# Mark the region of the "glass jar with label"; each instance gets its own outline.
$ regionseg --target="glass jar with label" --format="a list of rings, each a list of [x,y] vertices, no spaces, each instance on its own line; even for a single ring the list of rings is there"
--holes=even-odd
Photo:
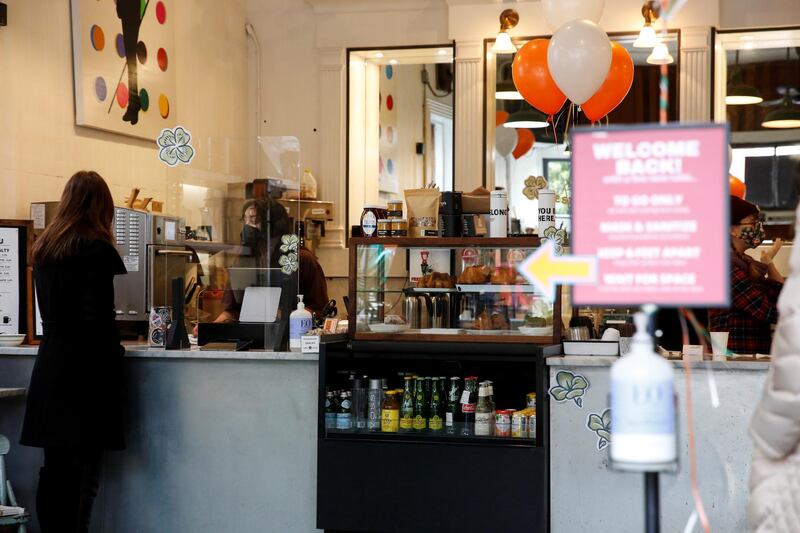
[[[361,215],[360,224],[363,237],[377,237],[377,232],[378,220],[386,218],[386,211],[384,207],[379,205],[365,205]]]
[[[408,224],[407,220],[403,219],[392,219],[390,223],[390,236],[395,237],[406,237],[408,234]]]
[[[383,238],[391,236],[391,219],[379,219],[377,223],[377,237]]]
[[[388,202],[387,211],[387,218],[392,219],[401,219],[403,216],[403,202],[400,200],[393,200]]]

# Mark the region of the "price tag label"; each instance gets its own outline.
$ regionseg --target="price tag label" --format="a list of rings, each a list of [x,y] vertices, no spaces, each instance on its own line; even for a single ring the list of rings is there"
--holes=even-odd
[[[302,353],[319,353],[320,340],[320,336],[302,336],[301,339],[301,349]]]
[[[464,404],[469,403],[470,396],[470,392],[468,390],[464,390],[461,397],[460,403]]]

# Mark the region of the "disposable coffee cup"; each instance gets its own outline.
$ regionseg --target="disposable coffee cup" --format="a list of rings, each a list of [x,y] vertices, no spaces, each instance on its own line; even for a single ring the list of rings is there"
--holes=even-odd
[[[710,332],[710,336],[712,348],[713,360],[726,360],[727,349],[729,334],[729,332]]]

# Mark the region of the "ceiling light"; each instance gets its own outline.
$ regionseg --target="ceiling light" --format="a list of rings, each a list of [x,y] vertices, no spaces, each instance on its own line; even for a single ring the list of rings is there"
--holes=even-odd
[[[787,95],[784,99],[783,103],[780,108],[770,111],[765,117],[761,125],[765,128],[774,129],[785,129],[800,128],[800,109],[792,105],[791,101],[791,97],[787,91]]]
[[[445,49],[439,49],[437,52],[438,55],[443,56],[448,54],[448,51]]]
[[[508,31],[517,25],[519,18],[518,13],[512,9],[506,9],[501,13],[499,18],[500,22],[500,31],[497,35],[492,49],[497,54],[511,54],[516,53],[517,49],[512,42]]]
[[[761,125],[765,128],[774,129],[785,129],[800,128],[800,109],[794,106],[792,100],[792,91],[788,88],[789,84],[787,84],[787,89],[782,104],[779,108],[769,112],[765,117]],[[787,64],[786,73],[792,72],[790,58],[790,49],[787,47],[786,60]]]
[[[510,115],[507,121],[503,125],[504,127],[511,128],[528,128],[532,129],[539,128],[544,128],[548,126],[547,117],[542,113],[533,109],[516,112]]]
[[[653,49],[650,55],[647,59],[647,63],[657,65],[663,65],[672,64],[674,60],[669,51],[665,43],[659,42]]]
[[[388,62],[392,65],[394,65],[398,64],[398,60],[396,59],[392,59]]]
[[[731,74],[726,88],[725,105],[742,105],[757,104],[764,101],[757,88],[748,85],[743,82],[742,70],[739,64],[739,51],[737,50],[735,56],[735,65],[731,72]]]
[[[498,83],[496,87],[495,98],[498,100],[521,100],[524,98],[522,96],[516,88],[513,81],[507,80]]]
[[[645,21],[637,39],[632,46],[636,48],[650,48],[656,46],[658,43],[653,25],[660,15],[660,3],[654,0],[644,1],[641,11]]]
[[[374,57],[379,59],[384,57],[384,54],[381,52],[377,52]]]

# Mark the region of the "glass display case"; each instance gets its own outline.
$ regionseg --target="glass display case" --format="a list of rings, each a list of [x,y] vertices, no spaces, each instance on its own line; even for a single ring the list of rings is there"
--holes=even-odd
[[[536,343],[545,344],[560,342],[562,324],[560,290],[553,302],[541,294],[518,273],[516,267],[540,245],[538,237],[504,238],[352,238],[350,244],[349,331],[351,338],[360,340],[437,341],[459,340],[469,342]]]

